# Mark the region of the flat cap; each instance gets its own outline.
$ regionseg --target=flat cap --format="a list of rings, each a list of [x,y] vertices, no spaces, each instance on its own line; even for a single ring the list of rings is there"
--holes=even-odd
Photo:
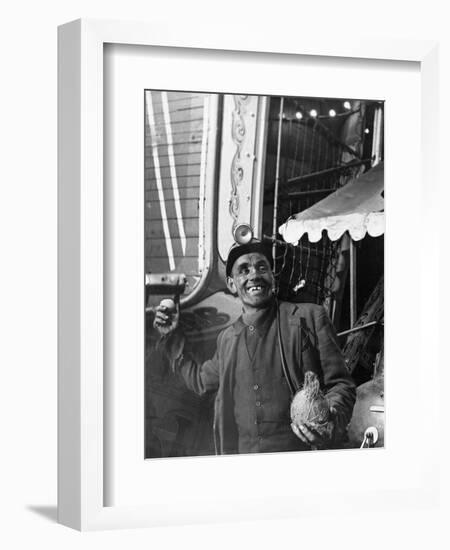
[[[258,239],[253,239],[246,244],[236,244],[232,246],[229,252],[226,264],[226,276],[231,276],[232,269],[235,262],[240,256],[254,252],[262,253],[267,259],[272,269],[273,269],[272,244],[267,241],[261,241]]]

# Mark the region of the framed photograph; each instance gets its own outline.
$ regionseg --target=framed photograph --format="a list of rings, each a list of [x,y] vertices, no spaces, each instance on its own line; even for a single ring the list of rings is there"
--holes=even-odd
[[[59,522],[81,530],[295,516],[321,512],[327,499],[338,497],[346,510],[429,506],[435,500],[439,483],[433,433],[437,429],[435,397],[429,381],[438,378],[437,336],[425,319],[437,316],[437,296],[428,289],[435,263],[432,195],[437,183],[433,168],[437,148],[431,120],[436,119],[437,46],[433,42],[369,40],[353,45],[335,38],[319,42],[311,36],[267,38],[260,30],[235,39],[220,31],[194,40],[180,24],[180,32],[142,23],[81,20],[59,27]],[[429,446],[418,445],[417,433],[428,433]],[[418,315],[408,315],[413,300]]]
[[[384,417],[383,345],[384,235],[383,101],[313,97],[263,96],[177,91],[144,90],[145,159],[145,275],[146,279],[145,386],[145,458],[279,452],[383,445]],[[308,372],[319,393],[304,402],[317,432],[312,445],[292,431],[290,410],[297,418],[296,406],[309,392],[303,376]],[[247,268],[248,253],[261,254],[269,260],[270,274],[252,272],[235,278],[232,261]],[[338,331],[336,348],[322,336],[313,316],[326,313]],[[370,420],[354,410],[355,384],[360,393],[377,387],[369,405]],[[327,401],[335,400],[347,432],[328,434],[335,426],[319,388],[325,388]],[[301,329],[283,326],[280,342],[277,329],[286,306],[290,314],[303,320]],[[170,356],[178,338],[184,338],[183,361],[175,364]],[[234,378],[231,395],[224,389],[221,368]],[[292,373],[283,371],[280,349],[292,355],[285,362],[296,366]],[[232,334],[235,342],[225,349],[217,348],[219,333],[221,340]],[[329,351],[317,362],[309,351],[327,347]],[[227,399],[234,401],[233,414],[228,415]],[[303,348],[298,356],[287,347]],[[176,316],[176,327],[170,324],[169,316]],[[235,418],[238,436],[232,436]],[[291,399],[301,387],[301,391],[291,405]]]

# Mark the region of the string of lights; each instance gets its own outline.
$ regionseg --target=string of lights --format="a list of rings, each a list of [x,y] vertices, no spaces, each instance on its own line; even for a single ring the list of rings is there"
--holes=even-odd
[[[339,112],[334,108],[329,108],[327,114],[320,113],[320,108],[306,108],[302,106],[297,107],[294,116],[289,116],[284,112],[282,116],[286,122],[293,122],[300,121],[304,119],[329,119],[343,117],[347,117],[353,114],[360,112],[360,107],[356,108],[352,108],[351,102],[347,100],[342,103],[344,110],[345,111]]]

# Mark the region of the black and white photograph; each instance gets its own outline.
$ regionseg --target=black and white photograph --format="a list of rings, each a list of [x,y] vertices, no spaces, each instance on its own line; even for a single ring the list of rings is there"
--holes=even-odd
[[[358,98],[267,96],[146,89],[144,93],[143,138],[145,142],[145,305],[145,459],[195,456],[379,448],[384,446],[384,101]]]

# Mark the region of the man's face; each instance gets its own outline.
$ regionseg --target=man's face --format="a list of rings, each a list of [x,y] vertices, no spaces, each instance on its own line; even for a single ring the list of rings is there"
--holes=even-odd
[[[231,276],[227,280],[228,287],[231,292],[237,294],[241,300],[246,311],[253,311],[267,306],[271,300],[273,293],[273,285],[274,281],[273,274],[268,259],[262,254],[258,252],[254,252],[240,256],[236,261],[232,267]]]

